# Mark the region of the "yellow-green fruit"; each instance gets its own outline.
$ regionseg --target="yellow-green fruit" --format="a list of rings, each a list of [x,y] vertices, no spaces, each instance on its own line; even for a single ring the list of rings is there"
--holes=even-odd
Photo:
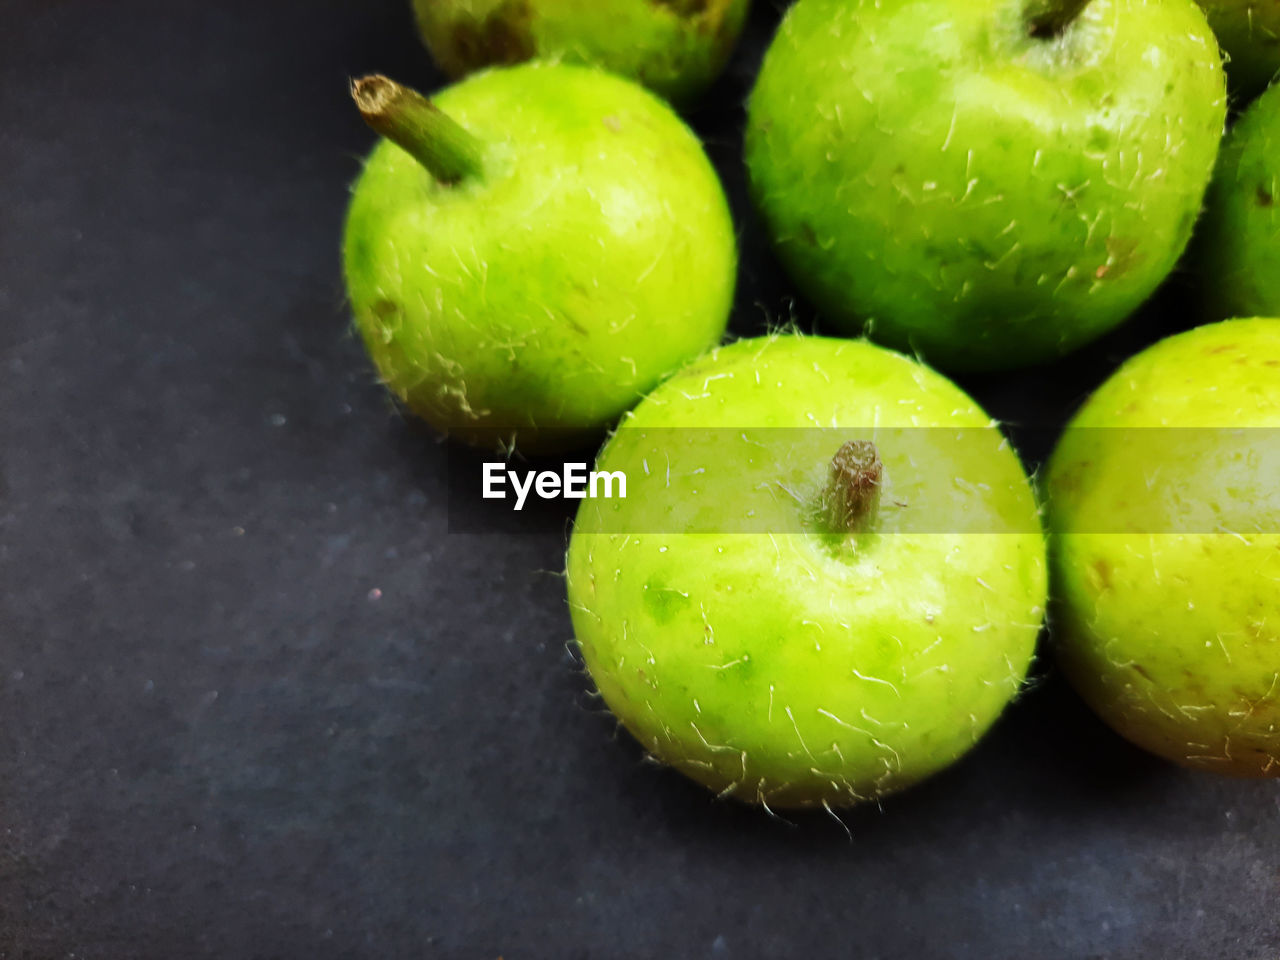
[[[675,103],[687,103],[701,93],[721,72],[739,36],[748,10],[750,0],[413,0],[422,36],[440,66],[454,78],[492,64],[512,63],[538,58],[596,65],[638,81]]]
[[[567,556],[568,593],[575,633],[591,676],[609,708],[651,754],[717,792],[772,807],[842,806],[887,795],[946,767],[968,751],[1022,686],[1040,627],[1046,590],[1046,562],[1036,503],[1019,461],[991,419],[951,382],[913,360],[867,342],[787,336],[739,341],[708,354],[665,382],[625,418],[598,458],[598,471],[623,471],[629,480],[626,499],[586,499],[578,514]]]
[[[1227,56],[1227,73],[1233,87],[1245,96],[1252,96],[1265,87],[1280,70],[1280,3],[1275,0],[1196,0],[1204,10],[1222,48]]]
[[[1254,101],[1235,123],[1221,150],[1197,242],[1197,260],[1212,319],[1257,315],[1280,316],[1280,85],[1276,85]]]
[[[357,326],[383,381],[411,410],[451,437],[482,444],[515,442],[525,452],[555,449],[611,423],[664,376],[721,339],[732,302],[736,268],[735,235],[725,195],[699,141],[667,105],[634,83],[594,69],[565,65],[530,64],[479,73],[425,101],[408,93],[384,105],[385,77],[357,84],[356,97],[371,125],[390,136],[374,149],[354,190],[346,224],[344,259],[347,287]]]
[[[828,323],[915,353],[942,369],[998,369],[1050,361],[1113,329],[1146,299],[1168,274],[1187,245],[1212,171],[1226,115],[1226,92],[1217,45],[1200,9],[1184,0],[797,0],[782,21],[750,98],[745,152],[751,185],[782,262]]]
[[[1248,319],[1214,324],[1166,339],[1133,358],[1091,396],[1071,422],[1052,457],[1047,482],[1055,592],[1061,604],[1055,628],[1059,662],[1083,698],[1118,732],[1143,748],[1186,765],[1237,776],[1280,777],[1280,484],[1280,319]]]

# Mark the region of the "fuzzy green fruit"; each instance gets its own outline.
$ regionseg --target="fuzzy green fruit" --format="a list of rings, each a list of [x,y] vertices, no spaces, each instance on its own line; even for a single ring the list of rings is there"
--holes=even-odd
[[[1197,245],[1202,266],[1202,277],[1213,319],[1258,315],[1280,315],[1280,85],[1269,89],[1243,113],[1226,139],[1219,159]]]
[[[665,382],[625,418],[598,458],[597,469],[627,474],[627,499],[586,500],[578,514],[567,556],[568,593],[576,636],[591,676],[609,708],[653,756],[718,792],[774,808],[845,805],[886,795],[944,768],[969,750],[1020,688],[1033,653],[1045,603],[1046,563],[1035,500],[1019,461],[989,417],[952,383],[909,358],[861,341],[775,336],[721,347]]]
[[[1088,400],[1071,423],[1053,455],[1047,476],[1054,576],[1061,609],[1055,628],[1060,663],[1083,698],[1118,732],[1143,748],[1188,766],[1241,776],[1280,776],[1280,520],[1280,388],[1280,319],[1250,319],[1214,324],[1164,340],[1129,361]]]
[[[347,286],[357,325],[384,382],[411,410],[450,435],[476,443],[514,442],[525,452],[554,449],[614,420],[669,372],[721,339],[731,305],[737,264],[733,226],[722,188],[697,139],[667,106],[635,84],[590,68],[533,64],[480,73],[426,101],[380,77],[359,82],[354,93],[368,121],[390,138],[375,147],[354,190],[346,226],[344,257]]]
[[[703,91],[721,72],[739,36],[748,10],[750,0],[413,0],[422,36],[440,66],[455,78],[488,65],[543,58],[596,65],[639,81],[674,102],[687,103]]]
[[[800,0],[789,10],[768,53],[750,100],[745,153],[752,186],[782,262],[830,323],[918,353],[946,369],[995,369],[1051,360],[1115,327],[1152,292],[1170,271],[1190,237],[1222,133],[1227,103],[1218,49],[1206,21],[1192,0],[1090,0],[1064,0],[1056,11],[1011,0]]]
[[[1227,55],[1226,69],[1233,88],[1246,96],[1252,96],[1265,87],[1280,70],[1280,4],[1274,0],[1196,0],[1204,10],[1222,48]]]

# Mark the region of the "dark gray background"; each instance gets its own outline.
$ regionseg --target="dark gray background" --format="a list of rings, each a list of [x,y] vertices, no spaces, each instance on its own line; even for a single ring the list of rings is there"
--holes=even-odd
[[[1182,771],[1127,747],[1089,716],[1049,669],[981,747],[953,770],[887,804],[847,816],[852,838],[825,816],[799,816],[792,827],[710,796],[655,766],[597,710],[566,644],[571,634],[559,576],[568,516],[559,506],[530,515],[510,537],[447,534],[447,449],[393,411],[348,329],[336,254],[348,186],[371,139],[345,98],[347,76],[376,68],[428,89],[439,84],[400,1],[304,0],[0,2],[0,957],[51,958],[599,957],[1130,958],[1280,958],[1280,784],[1234,782]],[[739,156],[742,100],[777,13],[761,0],[745,44],[696,124],[726,179],[745,236],[736,332],[760,332],[770,319],[813,320],[778,274],[744,202]],[[1125,331],[1053,370],[964,382],[992,411],[1023,429],[1054,424],[1127,352],[1190,321],[1186,277]],[[494,505],[454,499],[462,516]]]

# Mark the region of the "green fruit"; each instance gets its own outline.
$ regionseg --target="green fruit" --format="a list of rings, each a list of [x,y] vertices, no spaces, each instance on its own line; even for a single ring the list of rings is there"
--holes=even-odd
[[[739,36],[748,10],[749,0],[413,0],[422,36],[440,66],[455,78],[488,65],[544,58],[596,65],[641,82],[673,102],[687,103],[703,91],[721,72]]]
[[[1191,234],[1223,129],[1226,101],[1218,49],[1201,12],[1191,0],[1094,0],[1054,11],[1006,0],[800,0],[789,10],[768,53],[750,100],[745,153],[752,186],[782,262],[830,323],[911,350],[948,369],[997,369],[1051,360],[1114,328],[1152,292],[1173,267]]]
[[[1280,442],[1280,319],[1254,319],[1219,323],[1168,338],[1130,360],[1089,399],[1070,424],[1053,455],[1047,477],[1055,584],[1062,611],[1055,628],[1060,663],[1082,696],[1119,733],[1145,749],[1189,766],[1242,776],[1280,776],[1280,535]]]
[[[1227,55],[1226,69],[1233,88],[1247,96],[1252,96],[1265,87],[1280,70],[1280,4],[1273,0],[1196,0],[1204,10],[1222,48]]]
[[[374,149],[354,191],[346,226],[344,257],[347,286],[357,325],[383,381],[410,409],[444,432],[475,443],[514,442],[527,452],[563,446],[617,418],[666,374],[721,339],[731,305],[736,265],[734,230],[721,186],[697,139],[664,104],[631,82],[582,67],[532,64],[482,73],[440,93],[431,103],[381,77],[358,82],[354,93],[369,123],[389,137]]]
[[[1207,200],[1207,210],[1197,242],[1203,280],[1213,320],[1236,316],[1280,315],[1280,85],[1269,89],[1242,114],[1225,141]]]
[[[591,676],[610,709],[652,755],[717,792],[771,807],[837,806],[884,796],[944,768],[969,750],[1020,688],[1032,656],[1045,602],[1046,565],[1036,503],[1018,459],[988,416],[951,382],[910,359],[862,341],[777,336],[720,347],[665,382],[625,418],[598,458],[597,470],[626,473],[627,499],[583,501],[567,555],[568,593],[575,633]]]

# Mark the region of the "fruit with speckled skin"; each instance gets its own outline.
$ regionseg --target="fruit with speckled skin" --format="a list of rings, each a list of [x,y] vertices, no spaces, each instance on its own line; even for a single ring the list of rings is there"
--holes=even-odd
[[[1022,467],[995,424],[957,386],[913,360],[863,341],[783,336],[740,341],[713,351],[665,382],[625,418],[598,458],[596,470],[627,473],[627,499],[587,499],[579,511],[567,556],[568,593],[576,639],[605,704],[653,756],[721,794],[774,808],[847,805],[884,796],[946,767],[969,750],[1020,688],[1033,653],[1045,602],[1046,562],[1036,503]],[[829,485],[846,443],[866,444],[879,457],[878,509],[842,530],[827,518]]]
[[[1223,129],[1226,101],[1219,51],[1201,12],[1191,0],[1092,0],[1063,24],[1028,14],[1010,0],[800,0],[789,10],[766,56],[749,104],[746,155],[752,189],[784,265],[831,325],[915,351],[943,369],[999,369],[1052,360],[1113,328],[1141,304],[1171,270],[1192,232]]]
[[[1280,316],[1280,85],[1263,94],[1238,119],[1223,145],[1197,243],[1197,252],[1212,319],[1255,315]]]
[[[741,32],[750,0],[413,0],[421,35],[440,66],[455,78],[485,66],[540,58],[596,65],[638,81],[676,103],[687,103],[697,97],[721,72]]]
[[[1280,3],[1275,0],[1198,0],[1227,57],[1226,70],[1232,87],[1245,96],[1251,96],[1263,89],[1280,70]]]
[[[671,371],[720,340],[731,308],[736,266],[735,237],[725,195],[700,143],[669,107],[639,86],[594,69],[563,65],[531,64],[480,73],[438,94],[425,109],[451,118],[476,145],[474,172],[445,183],[399,145],[385,140],[374,149],[355,188],[346,224],[344,257],[347,286],[357,325],[384,383],[413,411],[450,436],[477,443],[514,442],[526,452],[559,448],[614,420]]]
[[[1061,608],[1054,629],[1059,660],[1078,691],[1100,716],[1134,744],[1185,765],[1237,776],[1280,777],[1280,487],[1280,319],[1251,319],[1212,324],[1162,341],[1124,364],[1079,410],[1051,458],[1047,481],[1055,590]]]

